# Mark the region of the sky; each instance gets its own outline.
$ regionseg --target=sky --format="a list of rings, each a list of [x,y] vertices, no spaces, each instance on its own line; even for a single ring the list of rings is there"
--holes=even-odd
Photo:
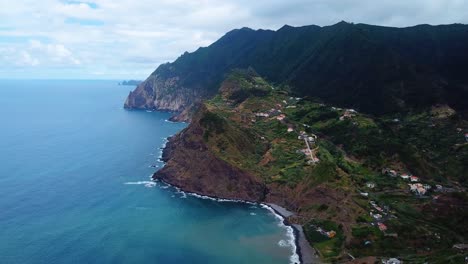
[[[93,0],[85,1],[63,0],[0,0],[0,78],[7,79],[145,79],[159,64],[172,61],[185,51],[191,52],[202,46],[207,46],[232,29],[244,27],[268,29],[275,30],[286,24],[294,26],[309,25],[313,24],[323,26],[334,24],[340,21],[402,27],[420,24],[433,24],[468,23],[468,0],[269,0],[112,0]]]

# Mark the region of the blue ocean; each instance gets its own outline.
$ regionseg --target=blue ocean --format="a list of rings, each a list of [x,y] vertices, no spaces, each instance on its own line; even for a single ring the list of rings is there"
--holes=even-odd
[[[0,263],[167,263],[290,263],[293,250],[290,230],[270,211],[258,205],[230,202],[220,202],[191,196],[163,184],[150,182],[150,175],[164,164],[158,161],[166,138],[184,128],[186,124],[168,122],[169,113],[124,110],[122,106],[127,95],[134,87],[116,85],[118,81],[46,81],[0,80]]]

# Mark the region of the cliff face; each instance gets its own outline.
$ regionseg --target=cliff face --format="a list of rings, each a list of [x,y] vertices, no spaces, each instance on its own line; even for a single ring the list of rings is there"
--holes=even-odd
[[[166,111],[177,112],[182,112],[189,109],[194,105],[200,102],[203,96],[200,89],[188,88],[181,83],[181,78],[174,71],[168,72],[156,73],[148,77],[145,81],[138,85],[136,89],[130,93],[125,102],[124,107],[128,109],[146,109]],[[182,117],[176,120],[181,121],[189,120],[187,115],[182,115]],[[161,71],[160,68],[168,67],[168,65],[163,65],[157,70]]]
[[[162,180],[168,183],[187,191],[205,195],[233,199],[238,199],[259,202],[264,200],[266,193],[266,187],[252,175],[233,166],[219,158],[212,152],[203,139],[206,128],[200,124],[200,120],[206,112],[206,109],[201,109],[194,118],[190,126],[170,139],[163,152],[163,159],[166,163],[165,167],[154,174],[153,178]]]
[[[199,49],[192,53],[185,53],[174,62],[162,65],[128,97],[125,107],[163,110],[180,112],[205,99],[214,95],[225,75],[233,69],[252,67],[262,76],[275,83],[289,85],[295,95],[319,97],[328,103],[357,109],[363,112],[374,114],[384,114],[424,108],[437,103],[446,104],[460,112],[468,111],[466,101],[468,97],[468,79],[464,71],[468,66],[468,25],[430,26],[426,25],[404,28],[392,28],[342,22],[332,26],[322,27],[315,26],[295,27],[285,26],[277,31],[244,29],[233,30],[208,47]]]

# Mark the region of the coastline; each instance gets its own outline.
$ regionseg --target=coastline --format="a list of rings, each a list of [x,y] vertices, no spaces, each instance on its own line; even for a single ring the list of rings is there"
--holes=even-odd
[[[291,263],[312,264],[317,264],[321,263],[320,259],[315,250],[308,242],[305,237],[302,226],[297,224],[290,224],[287,220],[287,218],[295,214],[276,204],[270,203],[261,203],[238,199],[228,199],[202,194],[186,191],[179,187],[160,179],[155,179],[151,176],[152,181],[161,182],[175,189],[179,192],[182,192],[188,195],[201,199],[207,199],[219,202],[230,202],[243,203],[253,205],[258,205],[272,212],[282,223],[285,227],[291,229],[294,243],[293,248],[293,253],[290,257]]]
[[[294,233],[296,246],[296,251],[299,256],[300,263],[305,264],[316,264],[321,263],[320,259],[316,251],[309,243],[306,239],[302,226],[298,224],[293,224],[287,223],[286,218],[294,215],[294,213],[289,211],[286,209],[276,204],[271,203],[267,203],[266,206],[268,206],[277,214],[282,216],[284,220],[284,224],[290,226],[294,229]]]
[[[184,190],[181,186],[178,186],[168,182],[163,179],[155,177],[156,172],[150,176],[151,180],[157,182],[161,182],[176,189],[179,192],[201,199],[208,199],[220,202],[239,202],[254,205],[259,205],[273,213],[276,218],[278,218],[286,229],[288,236],[291,236],[290,241],[292,248],[292,253],[290,256],[291,263],[314,264],[321,263],[320,259],[315,249],[307,241],[301,225],[294,224],[290,224],[287,219],[287,218],[296,214],[279,205],[272,203],[245,200],[241,199],[228,199],[215,196],[198,193]],[[160,150],[159,160],[163,162],[163,168],[166,164],[163,158],[163,154],[169,140],[174,135],[172,135],[164,139],[164,140]],[[175,122],[173,121],[165,120],[168,122]]]

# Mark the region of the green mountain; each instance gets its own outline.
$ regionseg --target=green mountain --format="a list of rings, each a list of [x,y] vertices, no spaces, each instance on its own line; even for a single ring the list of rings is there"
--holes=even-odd
[[[208,47],[184,54],[175,61],[161,65],[129,95],[125,103],[126,108],[158,109],[179,112],[175,119],[192,121],[188,127],[170,139],[163,152],[164,168],[156,172],[153,177],[188,191],[205,195],[281,205],[295,214],[286,220],[301,226],[307,239],[326,263],[349,261],[350,254],[357,258],[354,263],[372,263],[395,256],[407,263],[461,263],[465,260],[467,206],[468,136],[468,25],[420,26],[404,28],[393,28],[341,22],[332,26],[283,27],[277,31],[242,28],[230,32]]]
[[[422,108],[440,103],[446,104],[466,115],[468,107],[468,77],[465,73],[468,68],[468,26],[459,24],[436,26],[425,25],[403,28],[394,28],[341,22],[327,27],[311,26],[297,27],[285,26],[276,31],[266,30],[254,30],[247,28],[233,30],[209,46],[190,53],[185,53],[174,62],[161,65],[140,85],[128,97],[124,107],[167,110],[181,112],[214,95],[225,76],[231,69],[252,67],[262,76],[272,83],[289,86],[292,93],[299,96],[311,96],[321,98],[326,102],[341,106],[351,107],[364,112],[378,115]]]
[[[467,243],[468,230],[466,226],[468,199],[467,193],[468,147],[464,134],[468,129],[468,123],[445,104],[404,115],[383,115],[378,117],[321,103],[320,99],[291,97],[287,90],[269,83],[251,70],[234,70],[220,86],[218,94],[201,104],[188,127],[170,139],[163,153],[164,167],[152,176],[187,191],[210,196],[277,204],[295,213],[286,219],[289,223],[302,225],[307,239],[326,263],[344,263],[350,259],[348,253],[357,258],[371,258],[358,260],[352,263],[375,263],[382,259],[397,257],[405,263],[462,263],[466,254],[452,246]]]

